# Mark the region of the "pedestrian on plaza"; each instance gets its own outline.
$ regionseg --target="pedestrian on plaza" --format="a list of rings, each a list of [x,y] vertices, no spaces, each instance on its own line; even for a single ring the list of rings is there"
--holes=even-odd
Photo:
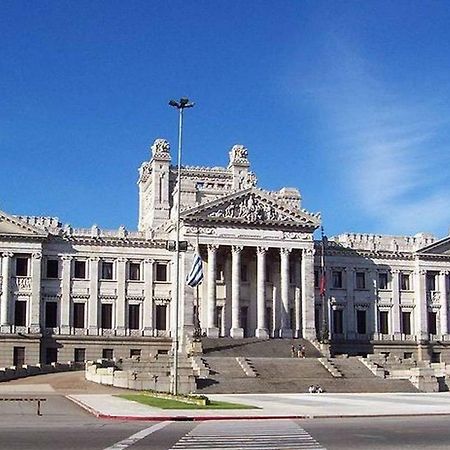
[[[291,347],[291,356],[293,359],[296,355],[296,352],[294,344],[292,344]]]
[[[302,358],[306,358],[306,349],[304,345],[302,345],[301,348],[301,356]]]

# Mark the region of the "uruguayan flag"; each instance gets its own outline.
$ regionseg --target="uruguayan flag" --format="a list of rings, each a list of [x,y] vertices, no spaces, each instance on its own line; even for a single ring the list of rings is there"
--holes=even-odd
[[[193,263],[189,274],[187,277],[186,281],[187,285],[191,287],[195,287],[201,283],[203,279],[203,275],[202,260],[197,251],[194,255]]]

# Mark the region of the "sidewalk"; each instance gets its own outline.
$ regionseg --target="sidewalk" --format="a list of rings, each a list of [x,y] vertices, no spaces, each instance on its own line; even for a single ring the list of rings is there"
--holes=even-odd
[[[310,418],[403,416],[438,415],[450,415],[450,393],[415,393],[349,394],[233,394],[209,395],[210,399],[251,405],[261,409],[237,410],[165,410],[151,407],[110,395],[102,394],[71,395],[66,396],[81,407],[100,418],[155,421],[168,420],[203,420],[291,418],[291,419]]]

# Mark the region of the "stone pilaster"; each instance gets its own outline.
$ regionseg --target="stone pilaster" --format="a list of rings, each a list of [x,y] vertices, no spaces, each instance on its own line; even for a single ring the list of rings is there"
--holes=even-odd
[[[440,312],[440,334],[443,336],[448,334],[448,300],[447,285],[448,271],[441,271],[439,275],[440,305],[441,303]]]
[[[62,257],[62,276],[61,293],[61,297],[60,328],[62,334],[70,334],[71,300],[71,266],[72,256],[66,255]]]
[[[2,254],[2,285],[0,301],[0,323],[1,327],[8,327],[8,331],[6,329],[5,332],[9,332],[9,328],[10,322],[9,318],[10,312],[10,290],[11,268],[11,259],[14,254],[7,252]]]
[[[427,308],[426,281],[426,271],[417,267],[414,273],[414,299],[415,303],[414,314],[414,322],[415,326],[414,333],[419,341],[428,340]]]
[[[126,300],[126,258],[118,258],[116,264],[117,262],[117,289],[116,312],[116,326],[117,334],[121,335],[125,335],[126,323],[125,325],[126,315],[126,306],[127,308]]]
[[[219,335],[219,329],[215,323],[216,301],[216,260],[218,245],[211,244],[207,246],[208,252],[207,275],[207,336],[210,337],[217,338]]]
[[[265,339],[269,337],[269,333],[266,327],[266,316],[265,293],[266,274],[265,273],[266,268],[265,265],[266,264],[265,259],[266,253],[268,249],[264,247],[258,247],[257,250],[257,328],[255,333],[256,337]]]
[[[89,274],[89,291],[90,295],[88,305],[88,320],[89,334],[94,335],[98,335],[99,299],[99,257],[90,257]]]
[[[232,327],[230,331],[231,337],[238,338],[242,338],[244,334],[244,330],[240,326],[240,282],[241,260],[241,254],[243,247],[239,246],[232,246]]]
[[[145,336],[153,336],[153,313],[154,309],[153,298],[153,283],[154,263],[154,259],[145,259],[144,262],[143,272],[144,276],[144,291],[143,314],[143,326],[144,328],[143,332]]]
[[[302,272],[301,276],[302,282],[302,335],[304,338],[312,340],[316,338],[316,334],[314,320],[314,257],[313,255],[314,251],[312,247],[302,250]]]
[[[38,252],[32,254],[31,265],[31,273],[32,277],[31,284],[32,288],[31,295],[31,306],[30,310],[31,312],[31,316],[29,321],[30,327],[30,331],[33,333],[39,333],[41,325],[41,282],[42,260],[42,253]]]
[[[289,272],[289,256],[291,249],[281,248],[280,251],[280,277],[281,299],[281,321],[280,338],[292,338],[292,329],[290,325],[289,302],[289,283],[290,279]]]

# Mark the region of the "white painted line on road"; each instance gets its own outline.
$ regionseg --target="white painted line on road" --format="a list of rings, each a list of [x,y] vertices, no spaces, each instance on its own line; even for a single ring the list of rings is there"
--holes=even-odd
[[[123,440],[116,443],[111,446],[104,449],[105,450],[122,450],[127,448],[136,443],[136,442],[145,438],[151,434],[163,428],[172,423],[171,421],[165,421],[144,429],[138,432]]]

